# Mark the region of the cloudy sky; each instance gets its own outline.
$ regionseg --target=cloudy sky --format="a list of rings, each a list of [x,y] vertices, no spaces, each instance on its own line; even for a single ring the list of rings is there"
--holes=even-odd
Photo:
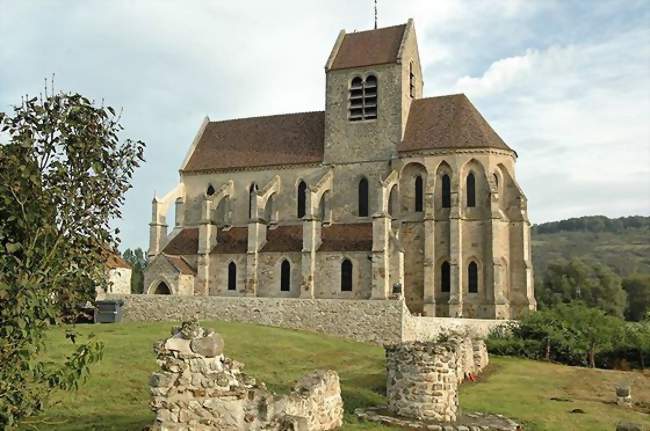
[[[6,111],[25,94],[39,94],[44,78],[55,74],[56,88],[79,92],[124,110],[125,136],[147,141],[146,163],[136,174],[133,188],[128,195],[123,220],[119,221],[124,247],[147,247],[151,200],[155,191],[162,195],[178,181],[178,168],[205,114],[214,119],[316,110],[324,108],[324,64],[339,30],[364,30],[372,27],[372,0],[174,1],[74,1],[0,0],[0,111]],[[539,0],[485,1],[437,0],[379,0],[379,26],[389,26],[414,18],[424,70],[425,96],[465,92],[508,144],[518,151],[517,177],[528,197],[531,222],[536,223],[583,215],[650,215],[650,2],[643,0],[598,1]]]

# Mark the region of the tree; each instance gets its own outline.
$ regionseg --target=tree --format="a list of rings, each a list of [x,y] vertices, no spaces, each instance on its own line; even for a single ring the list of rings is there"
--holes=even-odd
[[[624,342],[627,346],[629,348],[638,353],[641,369],[645,369],[645,355],[650,353],[650,320],[646,320],[639,322],[631,322],[626,325]]]
[[[633,275],[623,280],[622,285],[627,294],[627,306],[625,312],[625,316],[627,320],[638,321],[642,320],[647,312],[650,312],[650,275],[646,274],[642,275]]]
[[[577,302],[570,304],[563,304],[556,307],[555,311],[560,319],[564,321],[567,326],[567,333],[570,337],[569,342],[573,349],[583,352],[586,357],[586,361],[590,367],[595,368],[596,365],[595,360],[596,354],[612,346],[617,334],[622,336],[622,320],[612,316],[608,316],[603,310],[587,306],[582,303]]]
[[[17,421],[42,409],[49,393],[57,389],[72,390],[88,375],[90,365],[101,359],[103,344],[93,339],[81,340],[73,329],[67,330],[67,337],[77,348],[61,363],[48,362],[42,355],[47,328],[63,321],[74,321],[79,312],[79,304],[94,299],[95,286],[107,288],[103,250],[117,247],[117,230],[111,231],[108,222],[121,216],[120,210],[134,170],[143,159],[143,142],[127,140],[121,143],[117,135],[120,130],[119,117],[111,107],[99,106],[79,94],[48,92],[47,87],[44,96],[24,99],[10,114],[0,112],[0,429],[13,427]]]
[[[622,286],[620,278],[608,266],[595,262],[586,262],[579,259],[572,259],[568,262],[554,263],[549,265],[537,295],[541,308],[548,307],[577,300],[582,301],[587,305],[598,308],[613,316],[622,317],[626,301],[626,294]]]
[[[135,293],[140,294],[144,292],[144,271],[148,263],[145,255],[142,249],[139,247],[133,250],[127,248],[123,254],[123,258],[132,265],[131,288],[131,293]]]

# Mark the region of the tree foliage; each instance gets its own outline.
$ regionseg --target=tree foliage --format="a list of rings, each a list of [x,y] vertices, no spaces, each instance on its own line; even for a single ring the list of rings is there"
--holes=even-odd
[[[608,266],[595,262],[587,262],[574,258],[567,262],[554,263],[549,265],[543,279],[536,285],[536,296],[540,308],[547,308],[577,300],[583,301],[586,305],[597,308],[610,315],[622,317],[626,306],[626,294],[623,289],[621,279]]]
[[[124,251],[123,258],[132,266],[131,287],[131,293],[140,294],[144,293],[144,271],[148,263],[146,255],[140,247],[133,250],[129,248]]]
[[[557,221],[545,223],[533,226],[533,233],[540,233],[575,232],[579,231],[586,232],[611,232],[618,233],[627,229],[642,228],[650,228],[650,217],[640,216],[633,216],[614,218],[609,218],[605,216],[584,216],[577,218],[573,218]]]
[[[622,285],[627,294],[627,304],[625,312],[625,316],[627,320],[638,321],[643,320],[645,315],[650,311],[650,274],[637,274],[626,278],[623,280]]]
[[[488,340],[488,347],[492,353],[555,361],[573,365],[587,365],[593,367],[614,367],[618,363],[629,360],[633,361],[643,368],[646,364],[646,359],[650,353],[650,320],[641,322],[626,322],[617,317],[608,315],[602,310],[588,306],[581,302],[577,301],[528,314],[519,322],[510,323],[505,330],[492,331]]]
[[[90,365],[101,358],[102,344],[94,339],[80,340],[73,330],[68,331],[67,338],[77,346],[62,364],[45,361],[41,355],[48,325],[75,320],[80,303],[94,299],[95,286],[107,288],[103,251],[107,247],[117,247],[116,231],[109,229],[109,221],[121,216],[120,209],[134,170],[143,159],[143,142],[127,140],[121,143],[117,135],[120,130],[119,117],[112,108],[98,105],[78,94],[48,92],[46,88],[45,95],[39,98],[26,98],[9,113],[0,114],[0,428],[12,427],[22,418],[42,409],[49,393],[57,389],[72,390],[87,376]]]

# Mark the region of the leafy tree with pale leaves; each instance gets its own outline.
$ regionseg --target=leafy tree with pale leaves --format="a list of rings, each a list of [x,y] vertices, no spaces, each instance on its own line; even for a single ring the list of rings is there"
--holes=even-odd
[[[94,299],[95,286],[106,288],[107,283],[103,250],[117,247],[117,232],[109,228],[110,221],[121,216],[120,210],[134,170],[143,159],[144,143],[118,139],[120,117],[112,108],[100,106],[78,94],[48,91],[39,98],[26,98],[9,113],[0,113],[0,429],[11,428],[22,418],[36,413],[44,407],[49,393],[58,389],[75,389],[88,374],[90,365],[101,359],[103,344],[95,339],[82,340],[71,328],[66,336],[76,347],[62,363],[44,360],[45,339],[47,328],[62,321],[75,321],[81,303]]]

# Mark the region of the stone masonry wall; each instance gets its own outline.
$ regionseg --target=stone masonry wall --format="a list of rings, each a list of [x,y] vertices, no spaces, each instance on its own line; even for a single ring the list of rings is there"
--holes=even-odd
[[[456,373],[458,346],[453,343],[403,343],[386,347],[387,387],[388,410],[399,416],[437,422],[455,422],[458,409],[458,383]]]
[[[151,405],[157,416],[151,431],[206,431],[210,430],[229,431],[325,431],[340,427],[342,423],[343,406],[338,375],[333,371],[316,371],[306,376],[297,383],[290,394],[279,396],[267,391],[264,384],[243,373],[243,365],[223,355],[224,344],[222,338],[211,330],[200,328],[197,320],[184,322],[182,326],[172,330],[172,337],[154,344],[154,348],[161,371],[153,374],[150,381],[152,398]]]
[[[370,342],[375,344],[394,343],[401,341],[403,312],[407,312],[403,301],[389,300],[356,300],[240,297],[202,297],[163,295],[110,295],[111,298],[124,300],[124,321],[181,321],[195,316],[202,320],[218,320],[244,322],[295,329],[308,330],[337,336],[357,341]]]
[[[406,342],[385,346],[386,358],[388,411],[398,416],[429,422],[455,422],[459,413],[458,386],[466,379],[474,380],[475,376],[481,373],[488,363],[488,354],[484,341],[460,333],[441,335],[437,341],[417,342]]]

